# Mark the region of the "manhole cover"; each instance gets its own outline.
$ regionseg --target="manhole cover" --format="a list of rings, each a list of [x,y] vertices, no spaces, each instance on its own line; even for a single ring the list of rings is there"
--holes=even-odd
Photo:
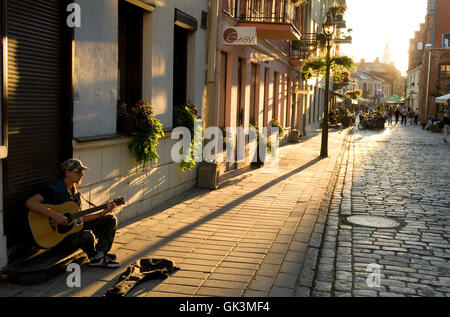
[[[357,216],[353,216],[347,217],[347,221],[353,224],[370,227],[381,228],[392,228],[396,227],[400,225],[400,223],[390,218],[378,216],[356,215]]]

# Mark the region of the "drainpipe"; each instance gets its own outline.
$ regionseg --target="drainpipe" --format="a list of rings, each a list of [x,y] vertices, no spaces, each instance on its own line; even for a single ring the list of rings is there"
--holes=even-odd
[[[425,115],[424,119],[427,120],[428,116],[428,112],[429,96],[429,90],[430,78],[431,66],[431,62],[432,48],[429,48],[428,68],[427,81],[426,94]]]
[[[207,78],[207,92],[205,123],[206,127],[209,127],[215,125],[213,121],[214,119],[214,110],[213,110],[215,99],[215,81],[216,59],[216,49],[218,21],[219,7],[219,0],[211,0],[210,2],[209,15],[210,19],[209,23],[208,46],[208,55]]]

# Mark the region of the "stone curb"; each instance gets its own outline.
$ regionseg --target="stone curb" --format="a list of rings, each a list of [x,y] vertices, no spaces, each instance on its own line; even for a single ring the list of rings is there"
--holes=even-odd
[[[341,148],[336,160],[336,162],[328,182],[327,188],[320,204],[317,220],[315,224],[309,240],[305,260],[296,282],[296,296],[303,297],[312,296],[313,286],[314,281],[317,274],[318,260],[321,254],[322,250],[325,226],[333,197],[333,193],[338,182],[338,178],[345,154],[348,149],[349,138],[355,133],[357,126],[355,126],[345,132],[347,133],[342,142]]]

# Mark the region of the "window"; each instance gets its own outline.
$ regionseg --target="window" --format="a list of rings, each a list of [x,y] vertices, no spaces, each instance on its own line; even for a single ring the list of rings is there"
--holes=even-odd
[[[252,121],[256,123],[258,122],[258,116],[257,99],[258,101],[257,94],[258,93],[257,86],[257,65],[253,63],[251,63],[251,78],[250,99],[250,119],[251,123]]]
[[[278,100],[279,80],[279,74],[278,72],[274,72],[273,89],[273,102],[272,115],[272,119],[277,118],[278,118],[278,104],[279,98]]]
[[[118,55],[120,83],[118,95],[120,102],[128,105],[132,105],[142,99],[142,62],[143,12],[141,8],[124,1],[119,1],[119,29],[118,38],[119,42]]]
[[[219,102],[219,108],[218,121],[219,127],[224,128],[226,127],[226,118],[227,112],[226,114],[227,102],[227,63],[228,57],[225,52],[221,52],[220,57],[220,71]]]
[[[445,48],[450,48],[450,34],[442,34],[442,47]]]
[[[244,109],[243,105],[244,105],[243,99],[245,98],[244,93],[244,85],[243,87],[245,80],[245,60],[240,58],[238,60],[238,71],[237,76],[238,74],[237,91],[237,110],[236,117],[237,121],[236,126],[238,126],[243,125],[244,119]]]
[[[263,103],[264,101],[263,108],[263,122],[262,126],[267,126],[268,120],[268,110],[269,112],[268,105],[268,100],[269,92],[268,90],[270,73],[269,72],[269,68],[265,68],[264,77],[264,85],[263,90],[264,88],[264,94]]]
[[[174,53],[173,76],[173,107],[181,105],[185,105],[187,102],[187,73],[188,61],[187,57],[188,49],[188,31],[185,29],[176,25],[174,27]]]
[[[440,67],[439,78],[450,78],[450,64],[441,64]]]

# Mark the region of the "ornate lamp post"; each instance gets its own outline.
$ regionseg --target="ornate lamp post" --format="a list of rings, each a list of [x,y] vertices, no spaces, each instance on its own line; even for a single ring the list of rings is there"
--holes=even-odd
[[[325,89],[324,108],[324,117],[322,127],[322,139],[320,157],[324,158],[328,156],[328,131],[329,109],[329,86],[330,72],[331,62],[330,53],[331,47],[330,42],[335,29],[335,24],[331,16],[330,12],[328,12],[324,23],[322,26],[323,31],[326,37],[327,50],[326,63]]]
[[[353,77],[352,84],[352,88],[353,98],[354,96],[356,100],[357,99],[355,91],[356,83],[355,77],[354,79]],[[353,104],[353,100],[352,102],[351,109],[353,111],[355,111]]]

